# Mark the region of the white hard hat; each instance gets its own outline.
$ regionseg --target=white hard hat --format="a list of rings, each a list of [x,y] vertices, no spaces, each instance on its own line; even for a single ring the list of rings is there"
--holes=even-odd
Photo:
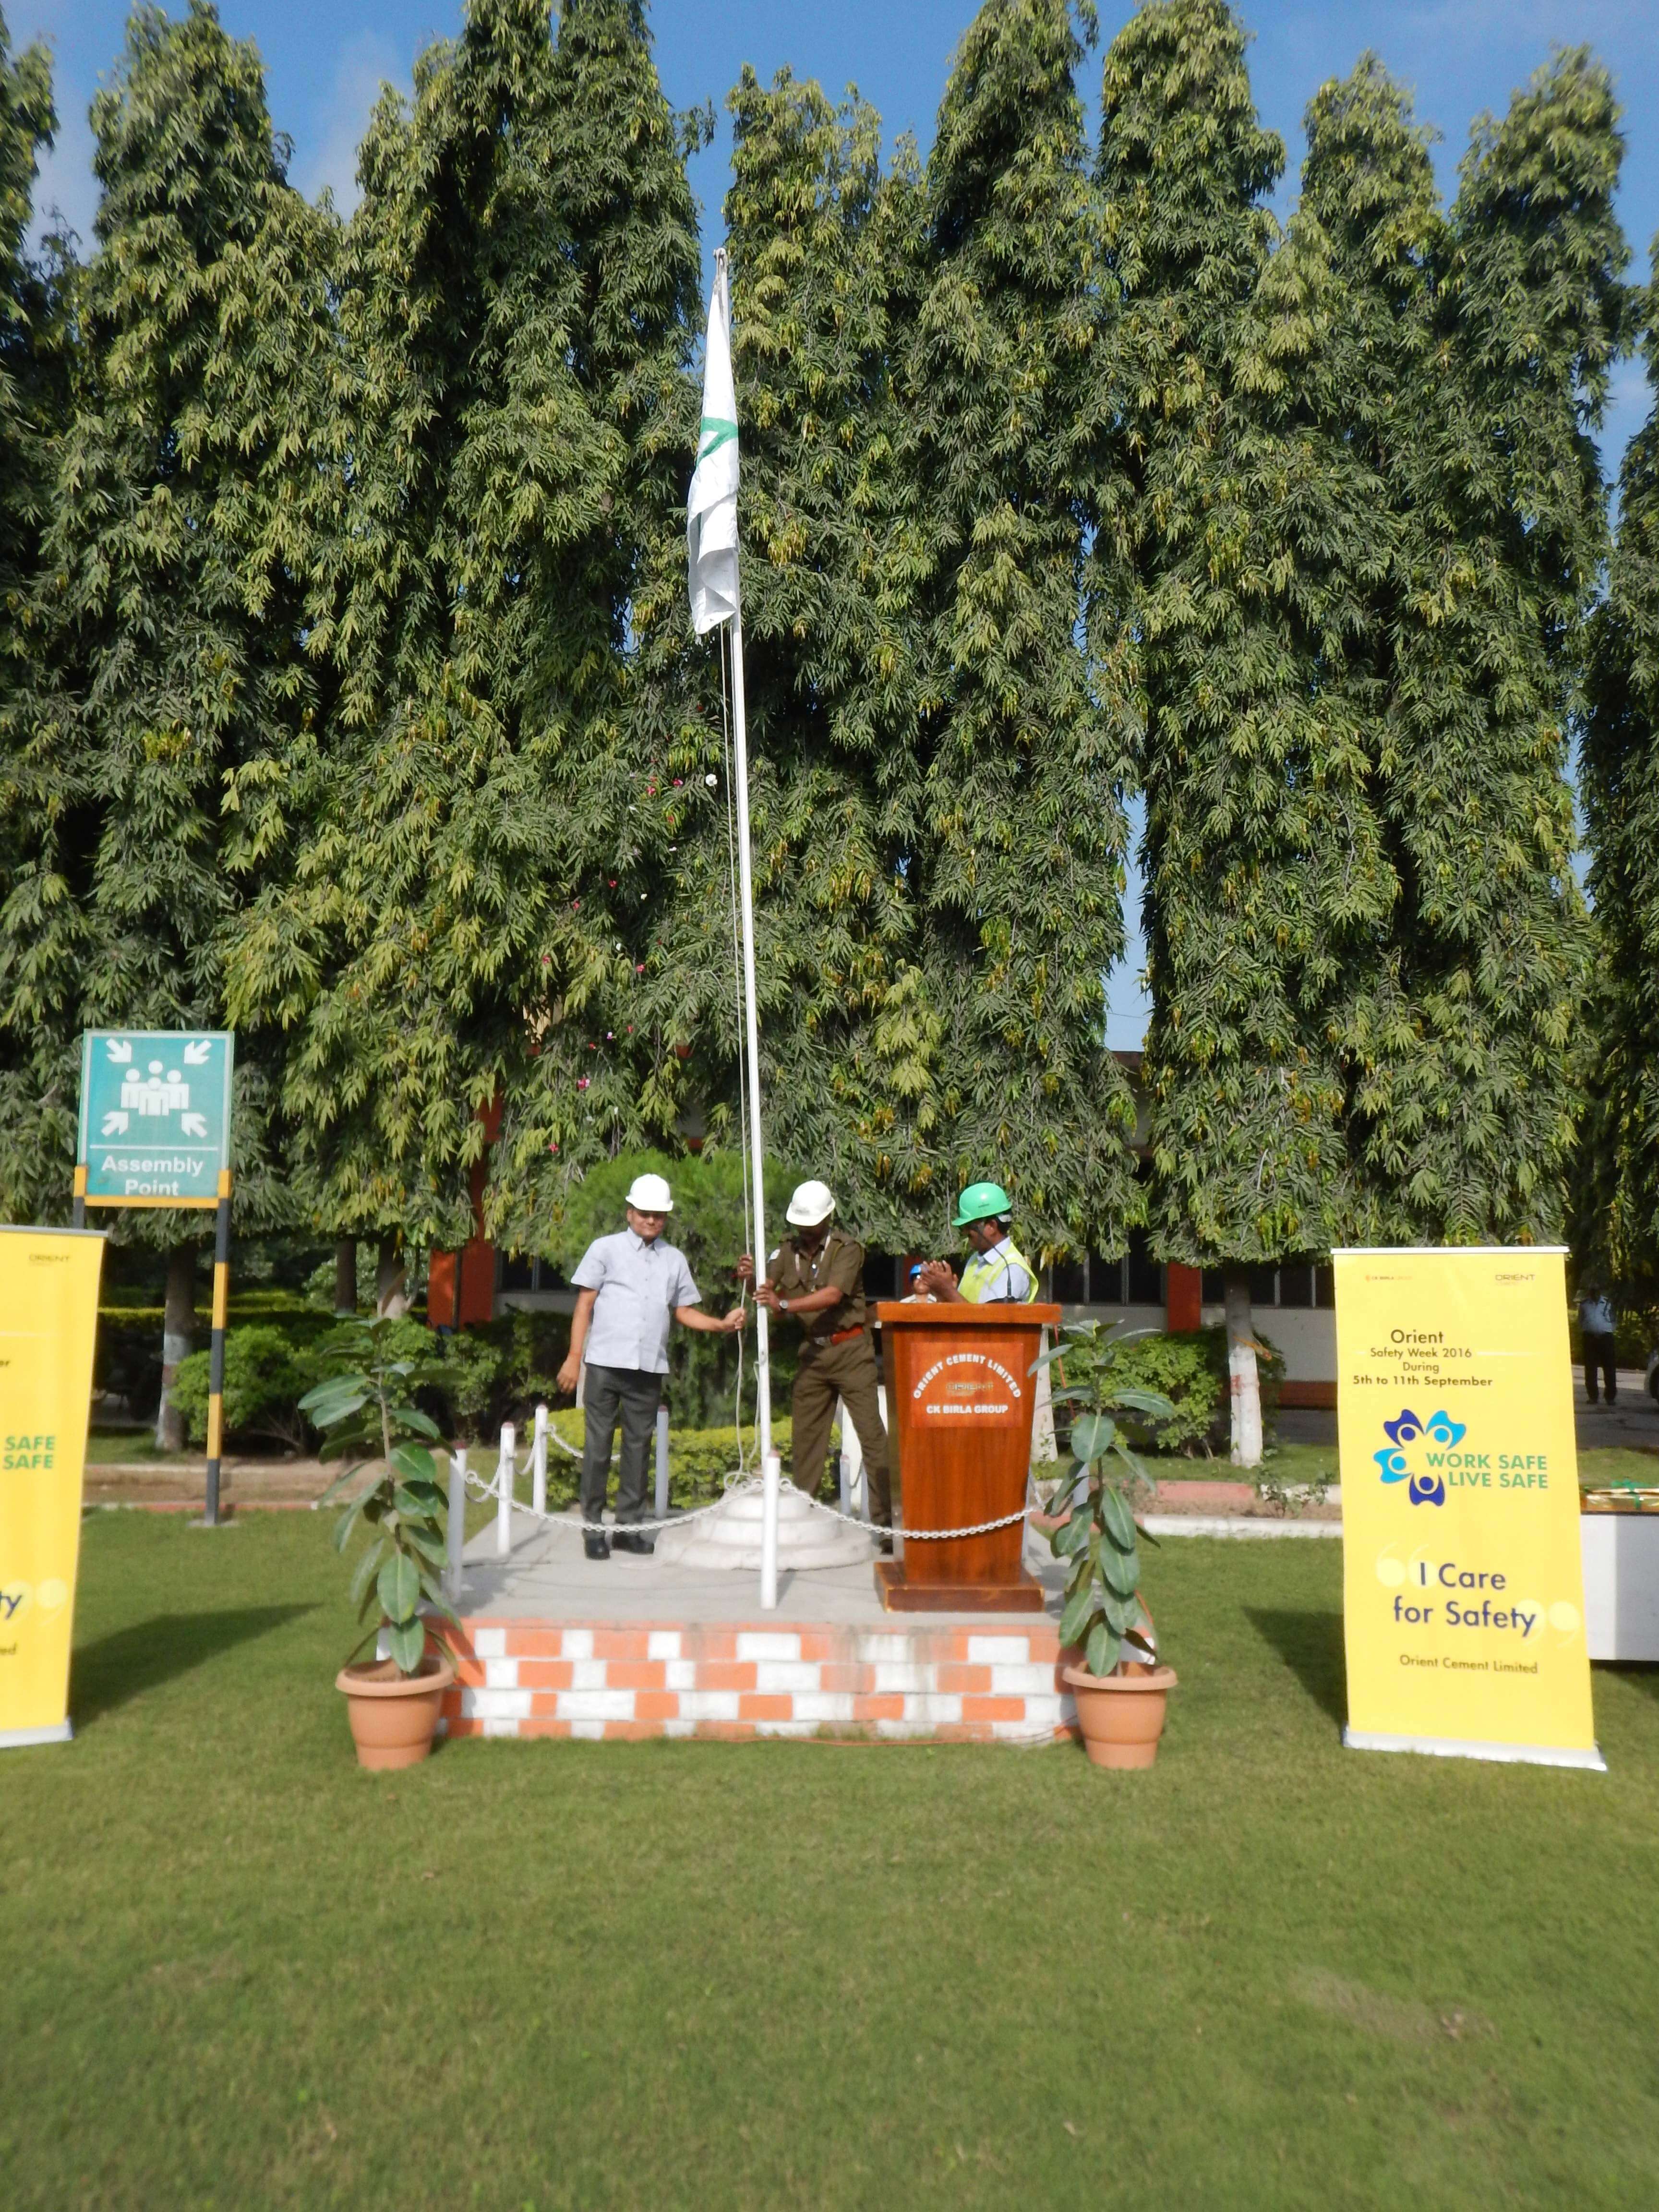
[[[646,1173],[636,1177],[628,1191],[626,1203],[640,1212],[667,1213],[672,1212],[673,1203],[670,1185],[665,1178],[653,1173]]]
[[[827,1185],[819,1181],[809,1181],[798,1187],[793,1193],[787,1210],[787,1220],[791,1225],[803,1227],[815,1226],[829,1219],[836,1210],[836,1200]]]

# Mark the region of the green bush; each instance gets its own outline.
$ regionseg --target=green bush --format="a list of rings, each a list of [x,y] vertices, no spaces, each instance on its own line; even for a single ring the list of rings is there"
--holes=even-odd
[[[738,1464],[738,1432],[734,1426],[677,1430],[670,1418],[670,1494],[672,1505],[684,1509],[717,1500]],[[579,1487],[579,1462],[554,1444],[549,1452],[549,1501],[556,1508],[575,1502]],[[555,1411],[551,1423],[566,1444],[580,1455],[585,1443],[585,1417],[580,1408]],[[790,1464],[791,1423],[787,1417],[774,1423],[774,1441],[787,1470]],[[751,1425],[744,1430],[742,1443],[749,1472],[760,1472],[755,1432]]]
[[[1126,1413],[1121,1422],[1136,1449],[1164,1454],[1225,1453],[1230,1448],[1230,1398],[1225,1328],[1218,1325],[1187,1332],[1155,1332],[1131,1338],[1115,1337],[1112,1371],[1123,1386],[1161,1393],[1175,1407],[1171,1419],[1158,1421]],[[1274,1442],[1285,1358],[1258,1331],[1256,1334],[1264,1444]],[[1066,1382],[1087,1381],[1087,1348],[1068,1343],[1063,1362]]]
[[[280,1327],[253,1325],[228,1330],[225,1341],[224,1426],[228,1434],[279,1441],[296,1451],[306,1449],[314,1432],[298,1407],[298,1400],[320,1378],[315,1356]],[[177,1369],[171,1393],[172,1402],[184,1415],[191,1442],[206,1442],[210,1354],[205,1351],[191,1354]]]

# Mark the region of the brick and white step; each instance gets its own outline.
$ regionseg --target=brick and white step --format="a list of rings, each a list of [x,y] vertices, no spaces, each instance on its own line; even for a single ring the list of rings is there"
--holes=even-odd
[[[1043,1743],[1075,1735],[1075,1705],[1059,1679],[1059,1642],[1053,1621],[899,1626],[656,1626],[473,1618],[463,1622],[456,1687],[447,1695],[443,1727],[449,1736],[567,1736],[582,1738],[828,1736]]]

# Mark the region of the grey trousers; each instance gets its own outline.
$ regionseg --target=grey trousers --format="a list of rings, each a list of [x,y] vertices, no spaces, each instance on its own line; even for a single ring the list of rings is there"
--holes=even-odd
[[[615,1519],[619,1526],[646,1518],[647,1451],[652,1442],[664,1378],[656,1373],[640,1370],[587,1365],[584,1386],[585,1445],[580,1479],[581,1518],[593,1523],[602,1520],[606,1498],[612,1443],[619,1417],[622,1432]]]

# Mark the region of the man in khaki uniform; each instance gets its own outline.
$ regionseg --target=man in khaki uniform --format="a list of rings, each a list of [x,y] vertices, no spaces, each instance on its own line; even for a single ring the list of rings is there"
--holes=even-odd
[[[810,1181],[795,1190],[786,1213],[792,1231],[774,1253],[755,1296],[770,1312],[799,1319],[805,1333],[792,1401],[793,1479],[810,1497],[817,1495],[823,1476],[836,1400],[844,1401],[863,1450],[872,1517],[878,1526],[891,1527],[891,1509],[886,1442],[878,1398],[877,1373],[863,1288],[865,1247],[832,1225],[836,1202],[825,1184]],[[745,1255],[738,1270],[743,1281],[754,1280],[753,1259]]]

